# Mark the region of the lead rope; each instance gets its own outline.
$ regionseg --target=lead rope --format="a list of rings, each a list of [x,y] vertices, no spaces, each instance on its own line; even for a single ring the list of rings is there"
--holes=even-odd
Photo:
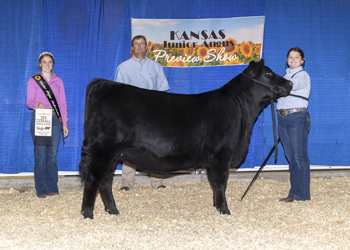
[[[271,110],[272,114],[273,130],[274,137],[275,153],[275,163],[277,162],[278,154],[278,142],[276,128],[276,120],[274,106],[274,99],[271,99]]]
[[[260,173],[264,167],[271,156],[274,150],[276,150],[275,153],[275,162],[277,161],[278,151],[278,144],[280,140],[279,138],[277,141],[276,126],[275,117],[274,102],[272,98],[271,101],[271,106],[273,122],[274,137],[275,145],[271,150],[268,155],[265,159],[261,166],[255,175],[248,187],[244,193],[241,197],[241,202],[245,196],[250,188],[258,177]]]

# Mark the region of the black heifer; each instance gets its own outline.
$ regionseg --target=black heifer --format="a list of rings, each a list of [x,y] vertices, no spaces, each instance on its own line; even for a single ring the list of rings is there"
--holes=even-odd
[[[112,214],[119,214],[115,204],[111,188],[116,161],[127,161],[135,165],[138,169],[148,172],[160,174],[168,173],[173,171],[197,167],[206,168],[207,175],[213,191],[214,206],[223,214],[230,214],[226,200],[225,193],[230,167],[238,167],[246,156],[254,123],[260,111],[270,99],[288,95],[292,87],[291,82],[284,79],[271,71],[262,60],[257,63],[253,62],[240,74],[219,89],[195,95],[176,94],[147,90],[102,79],[95,79],[87,86],[86,97],[84,132],[81,161],[79,167],[80,174],[85,185],[81,212],[85,218],[93,218],[93,212],[96,195],[99,190],[106,211]]]

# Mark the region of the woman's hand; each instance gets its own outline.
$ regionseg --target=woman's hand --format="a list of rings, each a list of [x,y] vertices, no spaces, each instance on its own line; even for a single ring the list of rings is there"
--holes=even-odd
[[[64,133],[64,137],[65,139],[68,135],[69,131],[67,126],[63,126]]]
[[[38,109],[44,109],[45,108],[44,104],[40,103],[38,103]]]

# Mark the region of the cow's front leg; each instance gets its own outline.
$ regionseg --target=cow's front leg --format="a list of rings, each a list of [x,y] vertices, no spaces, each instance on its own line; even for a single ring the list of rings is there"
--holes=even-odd
[[[109,172],[101,184],[99,188],[100,194],[105,207],[105,211],[109,212],[109,214],[113,214],[118,215],[119,213],[115,204],[115,201],[113,196],[112,189],[113,176],[114,170],[116,163],[113,163],[111,168]]]
[[[227,161],[222,161],[218,163],[210,166],[212,167],[207,168],[207,174],[209,182],[213,190],[213,195],[214,207],[222,214],[230,214],[230,212],[228,208],[225,194],[227,183],[229,172],[229,165]]]
[[[90,173],[85,183],[83,198],[82,208],[81,212],[84,216],[84,218],[88,218],[93,219],[93,213],[95,202],[96,197],[100,182],[92,177]]]
[[[222,214],[231,214],[229,209],[228,208],[226,199],[225,194],[227,179],[225,180],[226,179],[222,177],[221,179],[215,179],[217,180],[210,183],[212,187],[213,191],[214,207]]]

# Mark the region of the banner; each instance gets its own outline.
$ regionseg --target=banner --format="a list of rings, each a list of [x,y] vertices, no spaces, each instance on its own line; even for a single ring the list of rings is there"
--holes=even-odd
[[[245,64],[249,64],[250,60],[259,61],[261,57],[263,42],[265,16],[259,16],[256,17],[222,18],[218,19],[132,19],[132,37],[139,35],[144,35],[147,40],[147,57],[167,67],[185,67],[208,66],[219,66]]]

